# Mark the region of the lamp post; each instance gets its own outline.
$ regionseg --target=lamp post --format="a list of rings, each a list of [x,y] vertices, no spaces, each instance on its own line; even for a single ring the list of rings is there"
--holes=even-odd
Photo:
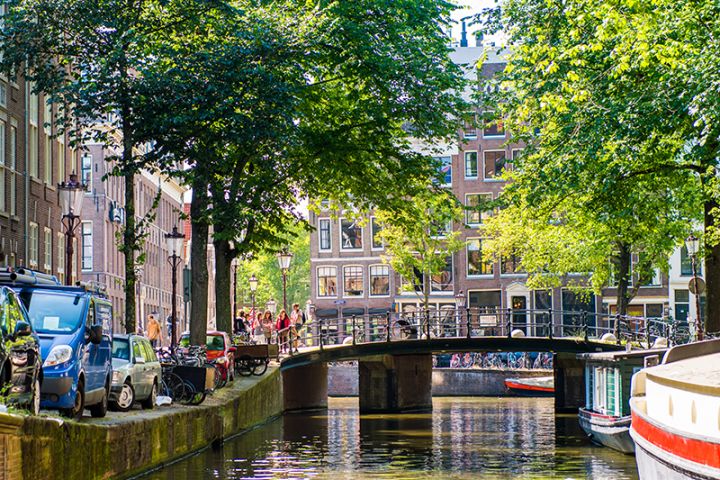
[[[697,255],[699,250],[700,240],[692,234],[686,239],[685,244],[688,254],[691,258],[692,274],[692,280],[694,287],[692,290],[695,297],[696,317],[696,322],[695,329],[698,341],[703,339],[703,330],[700,309],[700,294],[702,293],[699,280],[697,273]]]
[[[171,232],[164,235],[167,243],[167,248],[170,253],[168,260],[172,268],[172,296],[171,305],[172,309],[171,320],[171,347],[176,348],[177,312],[176,304],[177,300],[177,269],[182,259],[178,254],[182,248],[185,235],[179,232],[176,225]]]
[[[277,254],[278,262],[280,268],[282,272],[283,284],[283,307],[287,313],[287,301],[286,290],[287,272],[290,266],[293,254],[286,249],[285,249]]]
[[[258,284],[258,280],[253,273],[250,278],[248,280],[249,286],[251,293],[251,311],[254,318],[256,317],[255,308],[255,294]]]
[[[462,310],[465,306],[466,300],[464,292],[461,290],[455,295],[454,299],[456,308],[456,314],[457,332],[459,337],[460,331],[460,324],[462,317]]]
[[[266,302],[266,310],[270,311],[273,316],[275,315],[277,304],[272,298]]]
[[[232,283],[233,287],[233,293],[232,316],[232,320],[234,325],[234,321],[237,316],[237,275],[238,259],[234,257],[231,262],[233,279]]]
[[[83,196],[86,190],[86,185],[82,184],[77,181],[77,175],[73,173],[69,177],[69,181],[58,184],[59,197],[62,216],[62,223],[65,229],[66,240],[65,259],[66,285],[72,285],[72,260],[74,251],[73,244],[75,236],[75,230],[80,223],[80,219],[83,203]]]

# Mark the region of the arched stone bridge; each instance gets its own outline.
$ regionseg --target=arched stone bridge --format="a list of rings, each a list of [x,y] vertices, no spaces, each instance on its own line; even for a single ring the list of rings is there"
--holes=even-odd
[[[283,355],[280,366],[283,375],[286,410],[292,410],[327,407],[327,363],[357,359],[359,366],[360,408],[362,412],[405,412],[431,409],[431,378],[433,353],[472,352],[550,352],[554,354],[555,400],[556,412],[572,411],[585,404],[584,363],[575,356],[580,353],[626,349],[627,343],[646,346],[660,337],[668,337],[672,326],[661,319],[643,319],[627,317],[593,315],[581,312],[524,311],[478,311],[464,309],[453,311],[416,313],[412,315],[387,314],[383,316],[320,320],[305,325],[298,334],[300,347],[297,353]],[[292,331],[288,331],[286,340],[280,342],[281,349],[288,350],[294,339]]]

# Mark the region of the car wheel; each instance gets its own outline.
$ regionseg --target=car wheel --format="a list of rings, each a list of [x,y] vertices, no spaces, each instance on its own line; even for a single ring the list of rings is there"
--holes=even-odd
[[[127,381],[123,384],[122,389],[118,395],[117,400],[113,402],[113,409],[124,412],[128,411],[132,406],[135,400],[135,394],[133,386]]]
[[[142,409],[153,409],[156,403],[158,390],[158,385],[157,380],[155,380],[152,387],[151,391],[150,396],[141,402]]]
[[[68,409],[60,409],[60,412],[63,416],[77,420],[80,420],[82,417],[85,405],[84,400],[84,383],[81,379],[78,383],[77,390],[73,407]]]
[[[94,405],[89,408],[92,417],[97,418],[101,418],[106,416],[108,408],[109,383],[109,382],[106,385],[104,394],[100,403]]]

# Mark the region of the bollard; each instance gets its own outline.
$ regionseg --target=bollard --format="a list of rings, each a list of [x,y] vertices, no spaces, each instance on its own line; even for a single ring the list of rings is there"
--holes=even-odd
[[[391,341],[391,313],[388,311],[386,314],[386,341],[389,342]]]
[[[471,337],[471,322],[470,309],[468,306],[466,309],[466,317],[467,329],[466,336],[469,340]]]
[[[512,331],[513,323],[512,318],[511,309],[508,308],[506,311],[507,318],[506,322],[507,334],[507,338],[511,338],[512,336]]]

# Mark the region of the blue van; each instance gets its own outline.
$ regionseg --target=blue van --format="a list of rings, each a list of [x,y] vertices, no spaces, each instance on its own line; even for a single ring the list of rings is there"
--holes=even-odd
[[[43,381],[41,389],[41,408],[58,409],[62,415],[77,419],[82,418],[84,408],[89,409],[93,417],[104,417],[107,410],[112,374],[112,304],[99,290],[88,286],[62,286],[56,277],[26,269],[0,271],[0,283],[6,284],[16,292],[27,310],[30,321],[40,340],[41,354],[43,361]]]

